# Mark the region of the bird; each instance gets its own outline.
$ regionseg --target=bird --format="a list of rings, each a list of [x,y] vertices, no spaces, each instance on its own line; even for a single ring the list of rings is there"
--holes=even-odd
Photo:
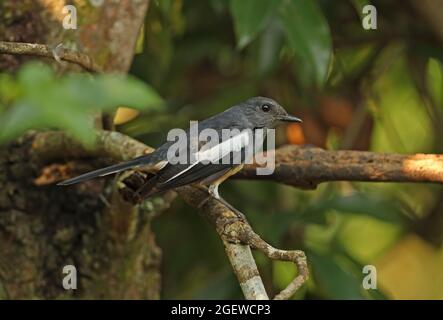
[[[242,169],[245,161],[245,151],[250,142],[244,134],[247,130],[254,131],[258,129],[273,129],[282,122],[303,122],[300,118],[291,115],[278,103],[273,99],[259,96],[251,98],[205,120],[198,122],[198,134],[208,129],[223,137],[222,130],[230,130],[239,133],[224,140],[211,141],[212,145],[207,141],[198,141],[196,153],[190,152],[193,137],[189,138],[192,127],[185,131],[189,139],[177,149],[178,153],[187,152],[194,155],[194,161],[187,161],[183,163],[172,161],[170,151],[176,141],[168,141],[163,144],[152,153],[140,156],[128,161],[92,171],[58,183],[58,185],[67,186],[95,178],[117,173],[131,169],[145,169],[153,175],[136,191],[136,195],[144,199],[160,193],[186,185],[194,185],[204,188],[208,193],[208,199],[213,197],[233,211],[243,219],[244,215],[232,206],[219,195],[218,188],[221,183]],[[242,154],[240,161],[232,161],[235,154]]]

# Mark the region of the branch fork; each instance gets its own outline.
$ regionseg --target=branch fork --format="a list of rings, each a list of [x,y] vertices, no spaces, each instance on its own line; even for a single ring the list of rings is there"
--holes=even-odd
[[[224,244],[227,255],[234,270],[246,299],[257,300],[269,300],[265,288],[254,259],[252,255],[251,248],[259,251],[263,253],[269,258],[273,260],[280,260],[289,261],[295,263],[299,271],[299,275],[291,281],[287,287],[273,298],[279,300],[290,299],[292,296],[308,278],[308,270],[306,257],[303,251],[289,251],[277,249],[273,247],[266,242],[257,234],[253,230],[248,222],[240,218],[232,211],[214,198],[208,198],[207,192],[203,189],[191,186],[177,188],[177,192],[187,203],[196,208],[200,208],[203,215],[217,231]],[[133,194],[143,185],[145,176],[135,172],[123,180],[123,186],[120,192],[128,199],[128,195]],[[138,198],[133,198],[134,204],[141,200]]]

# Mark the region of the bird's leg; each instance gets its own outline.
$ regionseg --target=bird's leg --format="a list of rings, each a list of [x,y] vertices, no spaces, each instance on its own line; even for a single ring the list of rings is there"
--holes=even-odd
[[[197,206],[200,210],[206,202],[210,199],[213,198],[225,206],[230,210],[235,213],[237,217],[245,221],[247,221],[247,220],[244,214],[230,204],[218,194],[218,185],[211,185],[207,187],[203,185],[196,185],[196,188],[197,187],[208,193],[208,196],[203,200],[200,202],[201,203]]]
[[[218,200],[219,199],[222,197],[219,195],[218,188],[219,184],[211,184],[208,188],[208,193],[213,197]]]
[[[242,164],[228,170],[214,180],[211,181],[209,187],[207,187],[203,184],[198,184],[198,187],[208,192],[209,196],[200,203],[198,207],[201,208],[211,197],[215,199],[236,214],[237,217],[244,221],[248,221],[247,220],[244,214],[230,204],[224,199],[219,195],[218,188],[219,185],[228,178],[242,169],[243,165]]]
[[[210,194],[208,194],[208,196],[198,204],[197,208],[200,209],[201,209],[206,202],[212,197]],[[209,193],[209,192],[207,187],[203,185],[198,184],[197,186],[196,184],[196,187],[203,190],[204,191]]]
[[[236,214],[238,218],[242,220],[247,221],[246,216],[240,211],[234,207],[223,198],[219,195],[218,188],[219,184],[211,184],[208,188],[208,192],[211,196],[229,209]]]

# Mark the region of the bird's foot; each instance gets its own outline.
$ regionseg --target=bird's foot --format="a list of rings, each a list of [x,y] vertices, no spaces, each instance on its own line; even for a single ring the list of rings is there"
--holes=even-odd
[[[234,213],[237,217],[238,218],[243,221],[247,222],[247,219],[245,215],[240,211],[227,202],[227,201],[220,197],[220,198],[216,199]]]
[[[210,185],[208,189],[208,193],[214,198],[229,209],[230,210],[240,219],[246,221],[247,221],[246,216],[240,211],[234,207],[223,198],[219,195],[218,190],[218,185]]]
[[[200,188],[205,191],[210,195],[203,200],[202,200],[198,206],[198,209],[200,209],[212,198],[216,200],[220,203],[226,207],[235,214],[237,218],[243,221],[247,222],[246,216],[240,211],[227,202],[226,200],[219,195],[218,190],[218,185],[210,185],[209,187],[203,186],[197,186]]]

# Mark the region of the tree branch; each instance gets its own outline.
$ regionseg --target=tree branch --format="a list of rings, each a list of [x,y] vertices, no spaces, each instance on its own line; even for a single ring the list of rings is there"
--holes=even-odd
[[[27,43],[11,42],[0,41],[0,53],[3,54],[24,55],[28,55],[52,58],[56,60],[59,59],[73,63],[74,63],[80,66],[84,69],[91,72],[100,73],[101,69],[88,55],[72,50],[61,47],[53,48],[47,45]]]
[[[298,187],[313,188],[321,182],[336,181],[400,182],[414,182],[443,183],[443,155],[431,154],[418,154],[412,155],[388,154],[360,151],[329,151],[315,147],[304,147],[292,145],[279,148],[275,151],[275,171],[270,175],[256,175],[257,164],[247,165],[234,177],[241,179],[254,179],[275,181]],[[79,143],[58,132],[50,131],[37,134],[33,140],[33,147],[40,150],[39,154],[48,162],[59,160],[87,157],[108,157],[122,161],[128,160],[144,153],[151,153],[154,149],[117,132],[103,131],[98,131],[96,146],[91,150],[87,150]],[[63,153],[55,148],[62,145]]]
[[[243,293],[247,300],[269,300],[268,296],[258,271],[257,266],[253,257],[250,247],[246,245],[232,243],[228,241],[223,241],[226,253],[236,275]]]
[[[339,181],[395,182],[414,182],[443,183],[443,155],[431,154],[420,154],[410,155],[379,153],[360,151],[330,151],[315,147],[304,147],[292,145],[279,148],[275,151],[275,171],[270,175],[256,175],[257,164],[247,165],[234,177],[242,179],[255,179],[276,181],[297,187],[312,189],[322,182]]]
[[[240,219],[231,211],[216,200],[212,198],[205,202],[208,196],[206,192],[194,187],[186,186],[176,189],[180,196],[189,204],[194,207],[200,207],[200,203],[205,203],[201,207],[205,217],[215,228],[224,243],[227,254],[244,294],[246,299],[258,299],[265,300],[269,299],[264,288],[264,286],[250,249],[251,248],[261,251],[269,258],[273,260],[280,260],[289,261],[295,263],[298,268],[299,274],[287,287],[274,297],[274,299],[289,299],[300,287],[308,279],[308,268],[305,254],[301,251],[290,251],[275,249],[257,235],[253,230],[249,223]]]

